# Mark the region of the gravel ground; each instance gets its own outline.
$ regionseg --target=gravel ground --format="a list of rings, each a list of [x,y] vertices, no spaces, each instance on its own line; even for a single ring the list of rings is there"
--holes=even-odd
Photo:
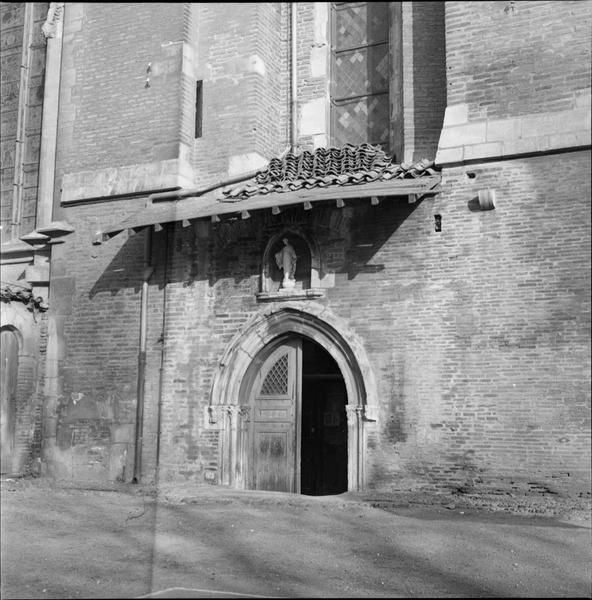
[[[57,484],[45,479],[2,479],[2,555],[1,590],[3,598],[270,597],[590,597],[591,535],[589,501],[582,499],[562,499],[555,496],[525,497],[462,494],[438,495],[419,493],[378,494],[374,493],[314,497],[268,492],[243,492],[211,487],[126,485],[122,484]]]

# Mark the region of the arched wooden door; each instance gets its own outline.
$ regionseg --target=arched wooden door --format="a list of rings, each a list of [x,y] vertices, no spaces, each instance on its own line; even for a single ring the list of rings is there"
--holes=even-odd
[[[1,329],[0,334],[0,439],[1,444],[0,469],[2,473],[11,473],[13,468],[16,409],[16,398],[19,348],[17,336],[9,329]]]
[[[255,378],[251,394],[252,416],[250,426],[251,451],[250,470],[250,487],[254,489],[291,492],[300,493],[300,438],[302,343],[299,338],[292,338],[279,344],[262,363]]]

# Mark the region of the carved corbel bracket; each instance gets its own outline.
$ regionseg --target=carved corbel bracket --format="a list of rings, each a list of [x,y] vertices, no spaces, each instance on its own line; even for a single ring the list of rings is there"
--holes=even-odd
[[[58,32],[58,26],[62,23],[64,7],[65,2],[51,2],[48,11],[46,19],[42,27],[42,31],[46,39],[47,38],[55,38]]]

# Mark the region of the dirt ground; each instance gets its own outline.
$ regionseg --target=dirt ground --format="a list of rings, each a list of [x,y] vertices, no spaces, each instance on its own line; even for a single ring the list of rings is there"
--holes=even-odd
[[[267,492],[239,492],[216,488],[163,487],[155,488],[127,485],[73,487],[41,479],[9,479],[1,481],[1,594],[3,598],[108,598],[169,597],[209,598],[258,597],[587,597],[591,595],[591,538],[589,502],[533,498],[366,494],[313,497]]]

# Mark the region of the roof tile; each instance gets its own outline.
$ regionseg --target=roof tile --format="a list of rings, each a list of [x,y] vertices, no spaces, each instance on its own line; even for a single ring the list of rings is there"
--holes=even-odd
[[[296,155],[290,152],[282,158],[273,158],[265,169],[257,173],[254,179],[223,192],[227,199],[241,200],[259,194],[266,194],[272,192],[286,192],[306,188],[353,185],[382,180],[413,178],[435,174],[434,162],[425,158],[414,164],[404,162],[400,164],[393,163],[380,147],[365,143],[357,146],[349,144],[342,147],[318,148],[314,152],[306,151]]]

